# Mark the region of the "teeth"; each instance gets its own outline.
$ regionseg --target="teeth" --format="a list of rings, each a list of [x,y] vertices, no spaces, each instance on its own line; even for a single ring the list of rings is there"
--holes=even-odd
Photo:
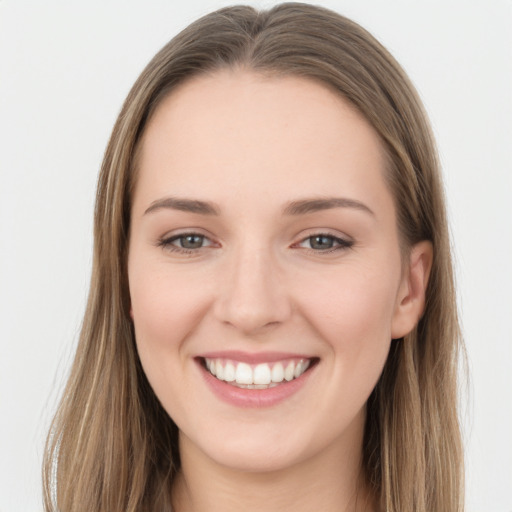
[[[225,380],[223,379],[224,375],[224,368],[220,360],[217,360],[215,366],[215,373],[216,377],[220,380]]]
[[[252,369],[249,364],[243,363],[239,363],[236,367],[236,377],[235,379],[238,384],[253,384],[253,373]]]
[[[294,372],[294,377],[296,378],[306,371],[309,366],[310,362],[309,360],[301,360],[297,365]]]
[[[225,381],[227,382],[231,382],[235,381],[236,377],[236,372],[235,365],[230,362],[227,362],[224,368],[224,372],[223,376]]]
[[[262,385],[265,384],[270,384],[271,380],[271,372],[270,367],[266,364],[259,364],[254,368],[254,373],[253,380],[254,384]]]
[[[294,374],[295,366],[292,361],[286,366],[286,368],[284,371],[284,377],[287,381],[291,381],[294,377]]]
[[[259,384],[249,384],[247,385],[237,384],[237,387],[245,389],[267,389],[273,387],[275,387],[279,384],[275,383],[271,383],[267,385]]]
[[[268,363],[262,363],[252,366],[246,363],[220,359],[212,359],[206,358],[205,363],[206,367],[212,375],[221,380],[232,383],[242,388],[253,389],[265,389],[276,386],[284,381],[290,381],[301,376],[307,370],[310,365],[310,360],[297,359],[284,362]]]
[[[284,371],[282,363],[278,363],[273,366],[272,370],[271,377],[272,382],[277,383],[282,382],[284,378]]]

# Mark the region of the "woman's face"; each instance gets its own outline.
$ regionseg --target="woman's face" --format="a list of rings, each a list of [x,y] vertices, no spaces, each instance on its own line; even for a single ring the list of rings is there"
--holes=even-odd
[[[406,307],[412,287],[409,272],[402,269],[393,200],[384,180],[384,159],[379,139],[367,122],[341,98],[315,82],[299,78],[267,78],[244,71],[225,71],[188,81],[164,100],[148,124],[142,143],[131,221],[128,274],[137,346],[143,368],[159,400],[180,429],[180,448],[223,465],[244,470],[266,470],[284,468],[312,457],[360,451],[366,402],[384,366],[392,338],[400,337],[412,328],[418,316]]]

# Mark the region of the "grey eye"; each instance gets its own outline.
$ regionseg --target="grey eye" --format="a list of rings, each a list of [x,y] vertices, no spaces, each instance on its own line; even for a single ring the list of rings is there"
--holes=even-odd
[[[334,237],[325,235],[315,235],[308,238],[309,244],[312,249],[318,250],[322,250],[331,249],[334,245],[335,241]]]
[[[201,235],[193,234],[185,235],[180,236],[175,239],[175,243],[182,248],[187,249],[197,249],[203,247],[205,237]]]

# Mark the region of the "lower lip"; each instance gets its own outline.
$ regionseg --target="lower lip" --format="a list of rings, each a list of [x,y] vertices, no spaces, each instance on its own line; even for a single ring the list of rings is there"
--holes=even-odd
[[[262,408],[271,407],[287,399],[299,391],[306,383],[312,371],[311,367],[299,377],[291,381],[282,383],[270,388],[264,389],[250,389],[240,388],[220,380],[216,378],[200,364],[200,367],[205,381],[215,395],[225,402],[238,407],[251,408]]]

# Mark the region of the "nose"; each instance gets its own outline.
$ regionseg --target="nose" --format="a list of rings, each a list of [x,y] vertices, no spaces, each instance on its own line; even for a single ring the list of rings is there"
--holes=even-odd
[[[223,281],[221,285],[214,309],[217,319],[223,323],[228,324],[245,334],[257,334],[272,326],[276,326],[284,322],[290,317],[292,309],[284,281],[283,272],[271,255],[261,251],[244,251],[226,262],[226,271],[223,275]]]

